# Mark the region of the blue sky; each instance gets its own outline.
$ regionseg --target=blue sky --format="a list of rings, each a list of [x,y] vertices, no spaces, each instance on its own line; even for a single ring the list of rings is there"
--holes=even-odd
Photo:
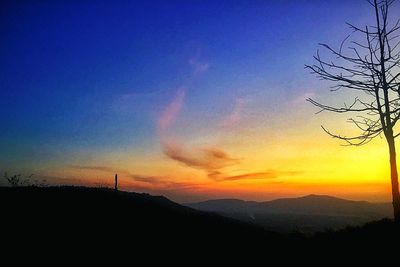
[[[188,60],[195,57],[208,63],[213,71],[200,81],[195,82],[194,87],[201,87],[201,96],[193,95],[193,105],[199,99],[213,97],[216,87],[227,87],[220,90],[229,97],[231,87],[250,86],[258,80],[278,84],[283,87],[291,87],[292,79],[287,79],[288,75],[300,79],[304,72],[301,67],[312,56],[303,52],[314,49],[318,40],[325,40],[330,27],[339,21],[342,25],[346,15],[341,10],[348,10],[348,4],[338,8],[338,1],[255,1],[251,3],[244,1],[196,1],[192,2],[178,1],[163,1],[149,3],[130,1],[96,4],[90,1],[43,1],[35,4],[29,1],[25,4],[3,4],[1,33],[5,42],[1,42],[1,95],[2,103],[1,117],[8,136],[22,135],[26,138],[67,138],[73,134],[83,138],[98,131],[111,131],[112,135],[121,132],[118,121],[122,124],[127,122],[122,117],[114,116],[107,110],[98,110],[109,106],[109,100],[119,95],[151,93],[175,88],[186,82],[189,72]],[[144,134],[150,125],[139,120],[135,122],[139,135]],[[339,17],[327,18],[333,8],[338,9]],[[104,126],[115,123],[115,131]],[[143,112],[142,116],[147,117],[149,112]],[[84,124],[90,124],[89,130]]]
[[[315,93],[318,82],[303,69],[304,64],[311,62],[319,41],[338,45],[348,31],[345,22],[362,23],[369,21],[370,6],[364,1],[286,1],[37,1],[5,1],[0,6],[0,33],[3,40],[0,44],[0,119],[1,123],[0,144],[0,168],[18,169],[25,166],[60,165],[76,160],[77,154],[83,151],[86,158],[113,151],[132,151],[137,154],[161,153],[157,122],[165,108],[176,96],[180,89],[185,90],[185,101],[172,133],[181,139],[192,140],[227,134],[220,132],[218,125],[235,107],[252,106],[243,112],[251,126],[258,123],[259,116],[279,118],[280,107],[284,101],[296,101],[304,95]],[[307,109],[307,116],[312,116],[312,108]],[[280,122],[271,121],[277,128]],[[236,114],[231,114],[231,121]]]

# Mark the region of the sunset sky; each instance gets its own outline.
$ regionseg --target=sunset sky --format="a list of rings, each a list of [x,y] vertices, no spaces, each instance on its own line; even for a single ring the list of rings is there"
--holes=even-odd
[[[389,163],[385,139],[377,139],[364,147],[348,147],[326,135],[320,128],[321,124],[334,131],[345,134],[358,132],[346,121],[347,116],[325,113],[315,114],[318,110],[304,100],[309,97],[331,103],[352,103],[353,95],[329,92],[329,84],[321,81],[304,69],[304,64],[312,64],[319,43],[327,43],[337,48],[350,31],[345,21],[361,26],[373,24],[373,13],[367,1],[304,1],[104,1],[84,1],[8,1],[0,3],[0,106],[0,172],[34,174],[37,179],[46,179],[49,184],[112,186],[114,173],[119,173],[121,189],[167,196],[176,201],[185,202],[216,198],[238,198],[250,200],[265,200],[314,194],[327,194],[345,198],[378,201],[390,201]],[[392,15],[400,14],[398,2],[392,9]]]

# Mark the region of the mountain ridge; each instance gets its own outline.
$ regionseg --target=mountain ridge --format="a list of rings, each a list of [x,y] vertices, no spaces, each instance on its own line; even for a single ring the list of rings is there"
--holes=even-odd
[[[186,204],[188,206],[195,209],[211,212],[244,221],[253,223],[275,231],[291,231],[298,230],[308,232],[314,232],[324,230],[327,228],[339,229],[351,225],[360,225],[370,221],[391,217],[392,215],[392,208],[390,203],[375,203],[364,201],[349,200],[327,195],[310,194],[309,195],[293,198],[284,198],[261,202],[236,199],[218,199]]]
[[[368,203],[373,204],[390,204],[390,202],[374,202],[363,200],[355,200],[343,198],[338,197],[329,195],[321,194],[310,194],[306,195],[297,197],[291,197],[279,198],[268,200],[259,201],[253,200],[246,200],[238,198],[221,198],[209,199],[201,201],[191,202],[183,202],[182,205],[188,205],[196,203],[210,202],[217,201],[230,201],[234,202],[234,201],[250,203],[263,203],[272,202],[278,200],[284,200],[301,199],[305,199],[322,198],[331,199],[342,200],[352,202]]]

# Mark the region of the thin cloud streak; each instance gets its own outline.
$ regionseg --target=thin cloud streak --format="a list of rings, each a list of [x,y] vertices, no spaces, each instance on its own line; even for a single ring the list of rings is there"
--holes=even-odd
[[[217,171],[209,173],[208,177],[216,181],[227,181],[248,180],[261,180],[274,179],[289,176],[294,176],[302,172],[294,171],[283,171],[273,170],[269,170],[264,172],[260,172],[244,173],[244,174],[229,176],[231,175],[226,175]]]
[[[140,175],[136,174],[131,174],[130,176],[134,181],[147,184],[147,186],[151,186],[153,189],[156,188],[164,190],[178,190],[191,189],[195,189],[202,185],[194,183],[178,182],[174,182],[173,179],[167,177],[155,176]]]
[[[186,93],[185,89],[183,87],[178,89],[176,94],[173,100],[168,104],[163,112],[159,118],[157,123],[157,127],[160,135],[164,135],[165,133],[171,126],[174,122],[182,107],[183,106]]]
[[[236,98],[235,101],[234,107],[231,113],[225,118],[223,120],[221,123],[221,126],[226,128],[230,128],[238,124],[241,120],[242,114],[245,107],[247,101],[243,98]]]
[[[187,166],[208,171],[219,169],[235,164],[239,163],[239,160],[232,157],[220,149],[215,148],[192,149],[188,152],[181,144],[171,142],[164,143],[163,150],[164,154],[170,158]]]
[[[83,170],[103,171],[106,172],[113,172],[117,169],[113,168],[104,166],[99,166],[81,165],[69,165],[68,167],[72,169]]]

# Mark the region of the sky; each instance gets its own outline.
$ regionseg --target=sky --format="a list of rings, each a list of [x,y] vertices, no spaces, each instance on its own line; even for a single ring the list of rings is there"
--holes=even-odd
[[[380,138],[363,147],[348,147],[324,134],[320,125],[341,133],[350,134],[356,131],[345,121],[347,117],[326,113],[315,114],[318,110],[305,100],[309,97],[330,103],[352,102],[354,96],[341,92],[331,93],[327,83],[319,80],[304,69],[304,64],[312,64],[319,43],[327,43],[336,48],[351,31],[345,22],[363,26],[373,24],[373,13],[367,1],[290,1],[66,1],[3,1],[0,5],[0,126],[0,172],[34,174],[37,180],[45,179],[48,184],[112,186],[114,174],[118,172],[121,189],[167,196],[180,203],[215,198],[238,198],[250,200],[265,200],[314,194],[326,194],[340,197],[381,202],[390,200],[390,181],[387,148],[384,140]],[[392,8],[392,14],[400,14],[399,3]]]

